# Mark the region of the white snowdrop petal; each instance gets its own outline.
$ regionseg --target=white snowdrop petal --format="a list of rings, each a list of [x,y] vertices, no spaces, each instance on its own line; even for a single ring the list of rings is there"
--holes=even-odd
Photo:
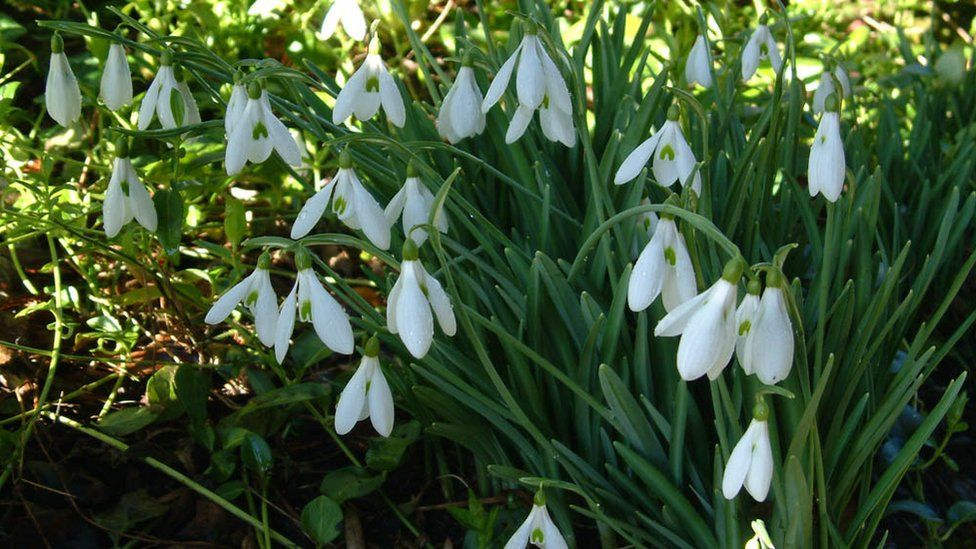
[[[108,185],[104,200],[102,209],[104,230],[108,238],[114,238],[120,231],[125,221],[125,202],[126,198],[122,190],[119,177],[115,175],[116,168]],[[114,162],[118,165],[119,159]]]
[[[715,343],[720,339],[724,325],[722,321],[722,302],[719,295],[715,295],[693,316],[681,336],[677,356],[677,366],[682,379],[689,381],[697,379],[712,370],[720,360],[720,350]]]
[[[350,432],[359,420],[362,411],[366,405],[367,389],[367,376],[369,369],[368,361],[376,358],[364,357],[357,370],[341,392],[335,409],[335,429],[337,434],[344,435]]]
[[[365,38],[367,27],[365,17],[356,0],[343,0],[344,9],[341,15],[341,19],[343,28],[349,37],[357,41],[361,41]]]
[[[546,508],[542,507],[541,513],[543,517],[543,526],[542,530],[544,537],[544,545],[546,549],[567,549],[568,547],[564,538],[552,520],[548,513]]]
[[[45,91],[45,104],[51,117],[62,126],[66,127],[79,118],[81,111],[81,96],[78,84],[65,54],[61,52],[51,54],[50,65]]]
[[[401,274],[403,284],[400,290],[396,305],[396,325],[401,339],[414,358],[423,358],[427,353],[431,344],[433,335],[433,319],[429,304],[420,287],[417,273],[413,265],[409,262],[404,262]]]
[[[670,312],[686,301],[694,298],[697,294],[697,282],[693,266],[684,238],[675,227],[672,247],[675,257],[675,266],[668,268],[669,276],[665,277],[662,289],[662,300],[666,311]]]
[[[530,108],[520,105],[517,109],[509,125],[505,138],[506,143],[510,144],[521,138],[527,128],[528,124],[531,122],[534,111]]]
[[[294,167],[301,166],[302,161],[301,152],[297,143],[287,128],[282,122],[269,111],[266,111],[264,118],[266,125],[274,149],[285,162]]]
[[[312,323],[317,335],[324,344],[334,351],[344,354],[351,354],[354,350],[354,339],[350,323],[347,314],[335,299],[326,291],[312,271],[308,270],[301,283],[309,283]]]
[[[154,203],[145,186],[138,178],[130,163],[129,168],[130,173],[129,182],[129,205],[136,220],[146,229],[151,232],[156,232],[158,221]]]
[[[252,274],[236,284],[227,291],[212,305],[205,318],[205,322],[212,325],[224,321],[242,300],[246,297],[254,275]]]
[[[681,334],[687,328],[690,321],[709,298],[714,291],[714,285],[695,297],[683,303],[671,311],[660,320],[655,328],[654,336],[676,336]]]
[[[336,98],[335,104],[333,108],[333,115],[332,119],[334,124],[341,124],[352,115],[361,96],[366,94],[366,82],[369,77],[365,61],[353,74],[346,82]]]
[[[393,334],[398,334],[397,317],[397,305],[403,284],[403,275],[401,270],[401,273],[387,297],[387,308],[386,312],[387,324],[387,329]]]
[[[427,231],[421,227],[427,224],[429,218],[431,205],[420,191],[421,184],[419,180],[414,179],[408,187],[405,187],[406,193],[406,197],[405,207],[403,213],[403,226],[405,234],[410,236],[420,247],[427,238]]]
[[[384,68],[379,75],[379,95],[383,108],[391,122],[397,127],[401,128],[405,125],[406,117],[406,112],[404,103],[398,87],[392,76]]]
[[[449,297],[439,282],[431,275],[423,271],[429,301],[441,329],[445,335],[450,336],[455,335],[457,327],[452,305]]]
[[[391,199],[384,210],[384,214],[387,219],[387,222],[392,226],[400,216],[404,209],[407,200],[406,183],[401,188]]]
[[[751,496],[757,501],[761,502],[766,499],[771,484],[773,468],[773,460],[771,447],[769,439],[767,422],[754,420],[753,422],[756,426],[754,436],[751,461],[748,472],[744,480],[744,486]]]
[[[292,239],[298,239],[303,237],[311,231],[321,218],[325,211],[331,198],[336,182],[338,175],[324,187],[313,195],[305,204],[300,211],[292,227],[290,235]]]
[[[628,285],[628,307],[635,312],[643,311],[655,300],[660,293],[663,285],[664,271],[666,267],[664,252],[664,240],[662,232],[659,228],[640,254],[634,266]]]
[[[753,374],[753,362],[748,355],[747,348],[748,335],[751,331],[753,325],[755,321],[755,316],[759,308],[760,299],[758,295],[750,294],[746,294],[736,312],[736,343],[735,352],[739,362],[746,374]]]
[[[531,35],[524,37],[521,57],[516,75],[516,87],[517,95],[520,106],[535,110],[540,106],[545,96],[546,89],[545,80],[540,53],[541,46],[537,37]]]
[[[257,301],[252,310],[254,315],[256,332],[260,341],[266,346],[271,347],[275,342],[275,330],[277,322],[277,313],[278,309],[277,298],[271,284],[269,271],[258,268],[255,272],[255,280],[252,286],[257,292]]]
[[[132,83],[129,65],[126,56],[124,47],[117,43],[111,43],[100,82],[100,96],[107,107],[114,111],[131,102],[133,94]]]
[[[138,122],[137,126],[139,130],[144,130],[148,128],[151,123],[156,111],[156,104],[159,98],[162,82],[158,72],[143,97],[138,114]]]
[[[759,65],[761,58],[760,42],[762,38],[761,32],[764,26],[760,26],[752,34],[743,50],[741,62],[742,81],[748,81],[753,77]]]
[[[636,178],[653,155],[662,137],[662,132],[658,131],[649,138],[636,147],[625,159],[617,171],[613,182],[618,185],[626,183]]]
[[[323,40],[327,40],[332,37],[340,21],[342,14],[340,1],[337,1],[332,4],[327,11],[319,31],[319,38]]]
[[[355,203],[350,206],[356,208],[357,218],[364,233],[371,242],[380,249],[385,250],[390,247],[390,226],[383,210],[369,192],[360,185],[356,185],[353,197]]]
[[[524,41],[523,41],[501,67],[487,90],[481,109],[483,113],[487,113],[500,99],[508,86],[512,73],[515,68],[519,55],[523,49]]]
[[[679,176],[677,162],[677,135],[680,129],[677,125],[677,122],[668,120],[660,132],[661,138],[655,151],[652,165],[652,169],[657,183],[662,186],[669,186],[679,180]]]
[[[276,359],[279,364],[283,363],[285,357],[286,357],[294,327],[295,319],[297,311],[296,296],[298,284],[297,279],[295,285],[282,304],[280,308],[275,330],[275,338],[274,347]]]
[[[504,549],[525,549],[529,542],[534,523],[536,509],[534,506],[533,509],[525,520],[513,534],[511,538],[507,542],[504,547]]]
[[[754,329],[749,335],[750,356],[755,357],[754,365],[757,377],[766,385],[774,385],[788,376],[792,366],[794,354],[794,340],[791,322],[787,310],[783,290],[779,288],[767,288],[763,294]]]
[[[749,472],[753,457],[753,448],[756,431],[755,422],[752,422],[733,449],[725,468],[722,485],[723,494],[726,499],[734,499],[741,489]]]
[[[370,420],[377,433],[384,437],[388,437],[392,432],[394,424],[394,404],[391,390],[378,362],[375,364],[367,395]]]

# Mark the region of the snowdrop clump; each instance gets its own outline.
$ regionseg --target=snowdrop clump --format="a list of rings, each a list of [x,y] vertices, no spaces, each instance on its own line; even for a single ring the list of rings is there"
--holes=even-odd
[[[364,354],[359,367],[340,394],[336,407],[335,418],[335,429],[337,434],[342,435],[349,433],[358,422],[369,418],[376,432],[384,437],[389,437],[394,425],[394,405],[391,390],[383,373],[378,356],[380,347],[378,339],[374,336],[365,345]]]
[[[643,142],[628,155],[616,173],[613,183],[620,185],[635,179],[649,160],[653,157],[652,170],[658,184],[667,187],[679,182],[683,186],[687,184],[693,173],[692,188],[696,194],[701,194],[701,175],[696,170],[697,161],[683,134],[678,120],[680,112],[677,106],[671,106],[668,111],[667,120],[660,130]]]
[[[572,102],[566,83],[538,37],[536,28],[531,25],[525,25],[525,35],[517,48],[499,70],[491,84],[482,103],[481,110],[485,114],[499,101],[507,88],[513,73],[516,73],[516,86],[518,106],[508,128],[505,138],[506,143],[512,143],[523,136],[537,109],[539,113],[540,125],[546,138],[554,142],[560,142],[569,148],[575,145],[576,137],[572,114]]]
[[[48,113],[60,126],[67,127],[81,116],[81,95],[78,83],[71,68],[64,50],[63,40],[57,32],[51,39],[51,50],[50,67],[46,83],[45,94],[45,102]]]
[[[103,223],[107,238],[114,238],[120,231],[122,227],[134,219],[148,231],[153,232],[157,230],[157,216],[153,201],[134,168],[129,157],[129,148],[127,138],[119,139],[116,149],[116,157],[113,164],[113,168],[103,204]]]
[[[399,335],[402,341],[412,355],[417,359],[425,357],[433,341],[434,316],[445,336],[453,336],[456,332],[456,322],[450,298],[436,279],[427,273],[419,259],[418,247],[409,237],[403,245],[401,269],[400,275],[389,294],[387,301],[387,327],[390,333]]]
[[[383,209],[375,199],[363,186],[354,169],[351,155],[348,150],[343,150],[339,158],[339,169],[334,178],[305,203],[292,227],[291,238],[298,239],[308,234],[321,218],[331,202],[333,212],[351,229],[361,229],[370,241],[379,248],[384,250],[389,248],[391,223]]]

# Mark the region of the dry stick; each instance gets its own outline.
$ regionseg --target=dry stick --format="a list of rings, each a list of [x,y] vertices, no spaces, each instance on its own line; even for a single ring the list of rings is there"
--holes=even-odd
[[[231,514],[252,526],[260,530],[264,528],[262,521],[250,515],[230,502],[168,465],[152,457],[140,457],[139,460],[156,469],[210,500]],[[39,414],[98,440],[122,452],[126,452],[130,449],[127,444],[99,431],[87,427],[72,419],[49,412],[44,411]],[[300,546],[278,532],[269,528],[271,538],[287,547],[295,548]]]

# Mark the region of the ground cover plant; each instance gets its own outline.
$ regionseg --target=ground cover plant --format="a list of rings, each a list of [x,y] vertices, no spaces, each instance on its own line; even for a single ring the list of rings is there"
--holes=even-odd
[[[14,3],[0,21],[3,268],[0,349],[3,539],[14,546],[191,543],[261,546],[527,546],[826,547],[953,543],[971,534],[974,505],[966,385],[972,349],[976,131],[976,73],[972,66],[973,9],[962,3],[855,5],[798,3],[501,2],[139,0],[125,4]]]

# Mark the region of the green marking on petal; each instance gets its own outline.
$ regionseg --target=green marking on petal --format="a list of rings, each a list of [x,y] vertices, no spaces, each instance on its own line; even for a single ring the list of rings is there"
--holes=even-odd
[[[120,183],[120,186],[124,195],[129,197],[130,188],[128,180],[123,179]]]
[[[340,196],[336,196],[333,201],[333,212],[340,216],[344,214],[347,208],[348,204],[344,197]]]
[[[252,139],[256,140],[264,138],[268,138],[269,134],[265,126],[259,121],[254,127],[252,131]]]
[[[377,77],[370,77],[366,83],[365,88],[367,92],[379,92],[379,81]]]
[[[660,149],[659,156],[662,159],[673,161],[676,155],[674,150],[670,144],[666,144]]]
[[[537,528],[532,531],[531,536],[531,542],[535,544],[540,544],[544,543],[545,538],[544,533],[541,528]]]
[[[740,325],[738,330],[738,334],[740,337],[748,334],[751,328],[751,320],[744,320]]]
[[[245,300],[245,304],[248,306],[251,306],[255,304],[258,298],[258,292],[256,291],[251,291],[247,296]]]
[[[664,250],[664,255],[666,260],[672,267],[676,265],[676,253],[672,247],[669,247]]]
[[[310,318],[311,308],[311,303],[308,299],[300,304],[299,313],[300,319],[307,322]]]

